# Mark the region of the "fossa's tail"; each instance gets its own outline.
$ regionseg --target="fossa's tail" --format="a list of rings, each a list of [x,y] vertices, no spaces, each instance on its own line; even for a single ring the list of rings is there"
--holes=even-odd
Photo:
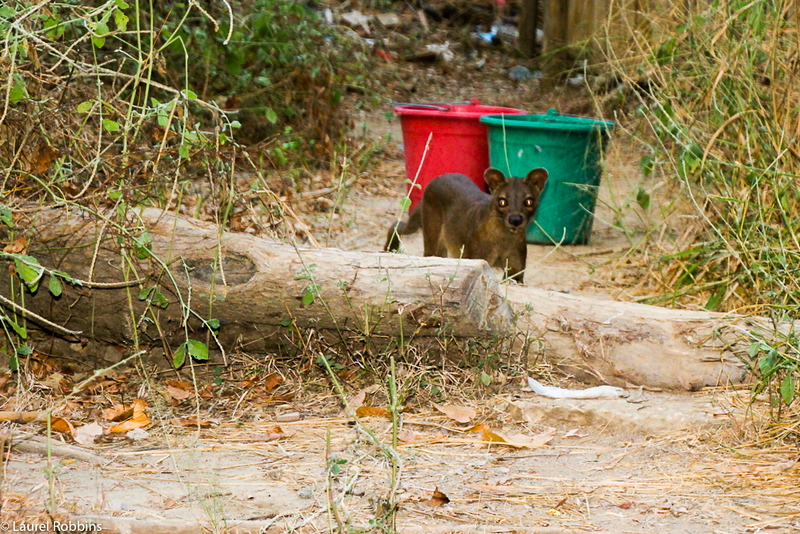
[[[412,234],[418,231],[422,225],[422,207],[421,203],[412,211],[407,222],[399,221],[389,230],[384,250],[392,252],[397,252],[400,245],[400,236]]]

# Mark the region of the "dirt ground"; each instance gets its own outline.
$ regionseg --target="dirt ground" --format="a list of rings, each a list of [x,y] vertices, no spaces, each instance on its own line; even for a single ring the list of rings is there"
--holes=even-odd
[[[631,389],[627,398],[600,400],[554,400],[539,398],[518,383],[508,383],[499,394],[473,404],[477,415],[461,424],[432,408],[403,414],[394,487],[400,504],[397,520],[398,532],[669,533],[787,533],[800,531],[800,497],[796,448],[744,446],[757,440],[763,425],[761,405],[748,412],[749,392],[718,389],[688,395]],[[5,462],[2,474],[2,516],[19,522],[0,524],[0,529],[23,531],[36,520],[42,521],[41,504],[51,502],[76,526],[93,521],[107,532],[199,532],[202,526],[212,531],[317,532],[337,530],[339,520],[352,532],[367,532],[392,491],[391,423],[380,417],[367,417],[363,427],[338,414],[341,404],[331,389],[312,396],[313,402],[258,403],[251,395],[222,400],[235,415],[198,432],[172,424],[172,408],[161,411],[147,431],[90,448],[56,445],[51,462],[30,427],[21,427],[14,439],[20,446]],[[530,246],[526,283],[553,290],[623,300],[637,298],[634,281],[643,278],[641,258],[629,253],[633,244],[668,225],[674,233],[691,215],[667,204],[671,193],[654,178],[643,179],[638,167],[642,149],[627,132],[617,130],[608,155],[590,245],[577,247]],[[385,118],[386,109],[377,108],[354,112],[354,133],[385,144],[376,166],[334,199],[341,209],[302,211],[321,244],[351,250],[380,251],[389,225],[400,215],[399,202],[405,192],[400,122]],[[477,97],[485,104],[515,106],[539,113],[556,106],[566,113],[579,95],[584,108],[586,95],[564,85],[543,94],[538,85],[510,82],[505,72],[515,61],[500,56],[494,68],[442,72],[435,67],[403,67],[418,86],[415,101],[457,101]],[[481,441],[481,428],[528,437],[525,447]],[[655,199],[649,211],[636,205],[636,194],[644,187]],[[407,253],[421,254],[421,236],[407,240]]]

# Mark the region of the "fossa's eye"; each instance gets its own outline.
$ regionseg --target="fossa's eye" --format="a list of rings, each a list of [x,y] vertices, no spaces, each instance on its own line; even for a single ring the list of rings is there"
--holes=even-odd
[[[508,201],[504,198],[500,198],[498,201],[498,206],[502,208],[506,207],[508,205]]]
[[[525,207],[533,207],[534,203],[534,200],[531,198],[526,198],[524,202]]]

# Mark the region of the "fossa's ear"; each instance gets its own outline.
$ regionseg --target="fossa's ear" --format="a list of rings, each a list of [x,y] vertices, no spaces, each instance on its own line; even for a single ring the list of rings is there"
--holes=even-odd
[[[545,186],[548,177],[548,173],[546,169],[542,168],[537,168],[530,171],[527,175],[525,179],[525,183],[532,189],[536,189],[540,195],[543,190]]]
[[[507,182],[506,178],[501,171],[494,168],[488,168],[485,172],[484,177],[490,191],[494,191]]]

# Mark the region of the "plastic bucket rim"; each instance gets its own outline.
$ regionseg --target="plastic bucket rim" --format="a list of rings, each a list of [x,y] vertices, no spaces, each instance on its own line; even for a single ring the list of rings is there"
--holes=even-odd
[[[500,116],[511,115],[525,115],[529,112],[521,109],[498,106],[479,105],[456,105],[440,106],[446,110],[417,107],[410,105],[394,107],[394,112],[401,117],[430,117],[458,119],[479,119],[488,115],[496,115]],[[471,108],[461,110],[453,108]]]
[[[480,117],[480,122],[493,126],[504,126],[508,128],[531,129],[575,131],[613,130],[616,126],[616,122],[597,119],[578,117],[557,116],[542,114],[528,114],[521,116],[514,114],[507,118],[502,114],[488,114]],[[525,117],[536,120],[524,120]]]

